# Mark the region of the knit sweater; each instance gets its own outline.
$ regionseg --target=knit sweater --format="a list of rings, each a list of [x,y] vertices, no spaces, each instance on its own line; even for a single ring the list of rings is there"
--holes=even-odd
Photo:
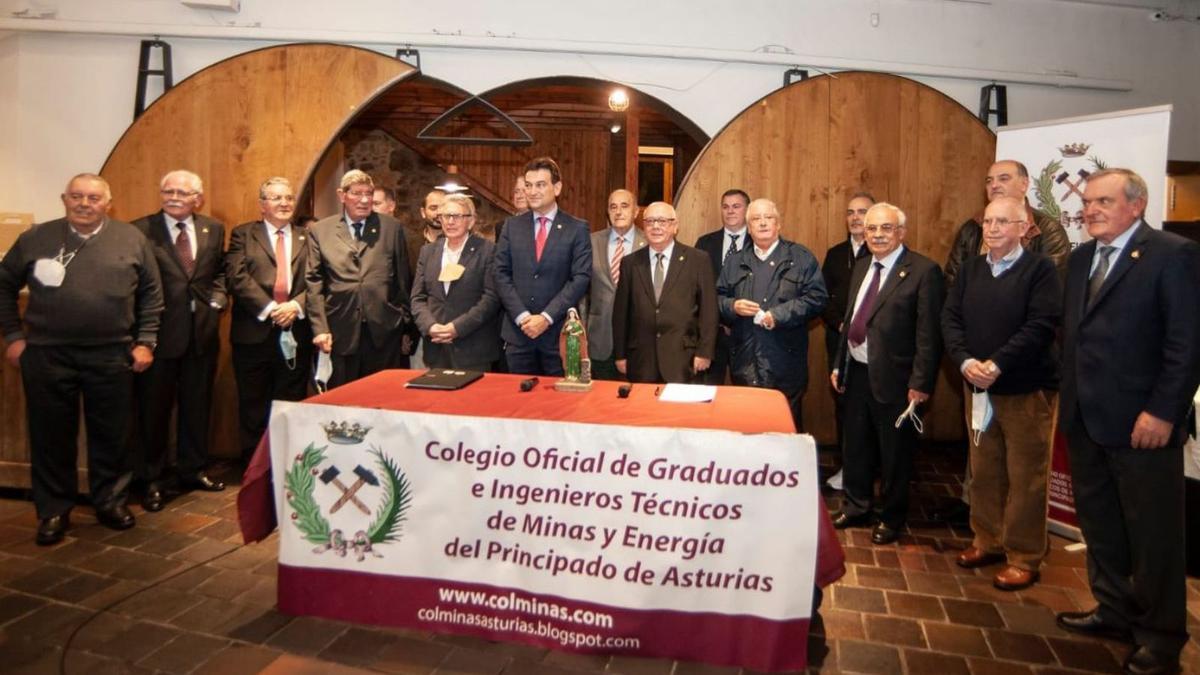
[[[1062,289],[1053,263],[1046,256],[1026,250],[1012,266],[997,277],[993,277],[986,255],[977,255],[967,260],[949,293],[943,309],[942,324],[946,353],[959,369],[967,359],[992,360],[1002,372],[988,391],[993,394],[1025,394],[1041,389],[1058,389],[1058,366],[1053,342],[1062,314]]]
[[[22,234],[0,263],[0,331],[8,344],[24,338],[30,345],[65,345],[90,346],[132,342],[155,343],[163,305],[159,273],[150,244],[136,228],[123,222],[108,219],[97,234],[85,240],[70,227],[64,218],[34,226]],[[76,253],[67,265],[65,277],[57,288],[46,286],[34,276],[35,263],[41,259],[53,259],[63,251]],[[29,291],[23,326],[18,311],[18,292],[27,285]]]

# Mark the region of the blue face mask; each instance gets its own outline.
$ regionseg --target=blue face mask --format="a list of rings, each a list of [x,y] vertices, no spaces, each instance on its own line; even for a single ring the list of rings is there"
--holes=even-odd
[[[326,385],[331,377],[333,368],[330,355],[318,349],[317,362],[313,377],[315,383],[318,391],[323,393],[326,389]]]
[[[993,409],[990,402],[990,398],[986,390],[972,392],[971,405],[971,431],[973,444],[977,447],[983,434],[989,427],[993,417]]]
[[[289,369],[294,369],[296,364],[297,350],[298,343],[295,339],[291,329],[281,331],[279,339],[280,349]]]

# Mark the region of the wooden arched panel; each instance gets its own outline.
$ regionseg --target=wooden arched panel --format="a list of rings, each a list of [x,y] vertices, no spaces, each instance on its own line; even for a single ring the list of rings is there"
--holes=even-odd
[[[269,176],[283,176],[292,181],[298,195],[328,147],[364,105],[416,69],[400,61],[368,50],[334,44],[293,44],[262,49],[227,59],[194,74],[164,94],[132,124],[114,148],[101,172],[113,188],[115,217],[128,220],[159,210],[158,183],[167,171],[181,168],[197,172],[205,182],[206,202],[202,210],[232,227],[259,218],[257,187]],[[236,392],[228,352],[228,313],[222,323],[222,357],[218,369],[213,412],[213,455],[230,457],[237,454]]]
[[[766,197],[776,201],[781,212],[784,238],[805,244],[821,261],[829,247],[845,238],[844,207],[849,196],[863,189],[902,208],[908,216],[908,246],[942,264],[945,259],[958,225],[984,207],[983,178],[994,157],[995,138],[991,131],[962,106],[934,89],[905,78],[877,73],[846,72],[817,77],[780,89],[750,106],[731,122],[705,148],[685,178],[677,200],[681,240],[689,244],[705,232],[720,227],[719,197],[727,188],[740,187],[754,198]],[[805,426],[823,443],[834,442],[833,406],[826,380],[827,367],[823,328],[815,321],[810,334],[810,384],[804,405]],[[926,437],[943,440],[963,438],[962,400],[958,375],[943,373],[928,416]]]

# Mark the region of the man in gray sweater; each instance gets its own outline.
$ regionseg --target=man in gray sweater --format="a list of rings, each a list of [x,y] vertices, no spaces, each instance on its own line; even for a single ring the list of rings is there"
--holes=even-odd
[[[32,491],[39,522],[36,539],[39,546],[61,542],[69,523],[68,515],[76,500],[76,445],[82,396],[88,439],[88,471],[90,494],[99,521],[112,529],[128,529],[135,522],[125,503],[131,474],[125,451],[132,398],[133,374],[145,371],[152,363],[163,304],[159,273],[149,242],[132,225],[106,218],[112,195],[106,180],[91,173],[74,176],[61,196],[67,217],[37,225],[21,235],[0,263],[0,334],[4,336],[6,360],[20,369],[25,393],[32,468]],[[23,320],[18,311],[18,292],[27,286],[28,300]]]

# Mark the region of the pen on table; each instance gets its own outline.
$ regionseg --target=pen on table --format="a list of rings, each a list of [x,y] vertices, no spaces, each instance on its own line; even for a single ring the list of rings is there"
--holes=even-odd
[[[654,395],[656,397],[658,397],[661,392],[662,387],[660,386],[659,386],[655,388]]]

